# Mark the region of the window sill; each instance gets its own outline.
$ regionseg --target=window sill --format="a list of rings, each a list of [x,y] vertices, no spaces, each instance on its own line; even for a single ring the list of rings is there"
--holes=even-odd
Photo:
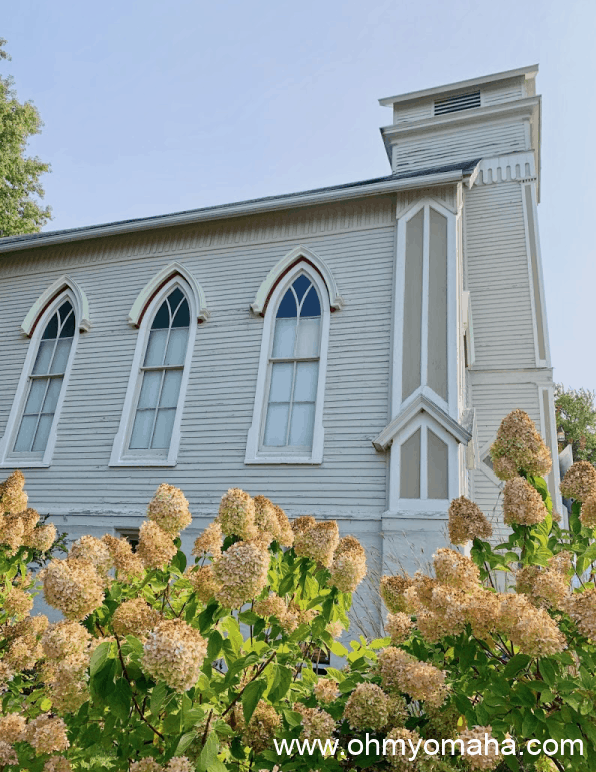
[[[123,459],[116,461],[112,461],[108,464],[108,468],[127,467],[175,467],[177,463],[176,461],[169,461],[165,459],[137,458]]]
[[[11,459],[9,458],[0,462],[0,468],[26,469],[27,468],[50,468],[50,461],[46,462],[42,460],[26,460],[22,458],[18,459]]]
[[[285,455],[271,455],[259,454],[258,456],[252,457],[246,457],[244,461],[245,465],[269,465],[292,464],[309,465],[313,466],[322,464],[322,458],[317,458],[313,456],[295,455],[297,456]]]

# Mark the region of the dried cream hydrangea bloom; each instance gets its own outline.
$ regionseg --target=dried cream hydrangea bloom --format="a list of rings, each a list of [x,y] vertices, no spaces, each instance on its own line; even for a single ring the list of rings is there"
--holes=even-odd
[[[437,706],[443,703],[447,695],[447,690],[444,673],[432,665],[422,662],[405,652],[394,647],[388,647],[378,655],[378,668],[383,685],[388,690],[398,690],[408,695],[415,700],[425,701],[432,705]]]
[[[172,537],[153,521],[146,521],[141,524],[139,535],[139,541],[136,553],[146,568],[161,569],[166,567],[177,552],[177,548],[173,541]]]
[[[249,542],[237,542],[223,553],[213,565],[214,576],[219,585],[215,597],[225,606],[229,608],[240,608],[244,603],[257,597],[267,584],[267,575],[271,556],[267,550]]]
[[[51,606],[61,611],[67,619],[84,619],[104,602],[104,580],[98,574],[94,565],[89,561],[70,557],[65,560],[52,560],[48,566],[40,573],[43,583],[43,589],[46,602]]]
[[[570,591],[569,582],[564,574],[557,571],[536,566],[530,565],[524,567],[516,572],[516,586],[517,592],[526,594],[536,606],[556,609],[564,607],[565,600]]]
[[[52,755],[46,762],[43,768],[43,772],[72,772],[72,767],[69,761],[64,756],[56,755]]]
[[[47,753],[58,752],[66,750],[70,745],[66,732],[66,726],[64,722],[61,718],[53,718],[46,714],[42,714],[28,723],[25,730],[25,740],[34,747],[38,754]]]
[[[154,609],[142,598],[136,598],[123,601],[115,612],[112,619],[112,626],[114,633],[121,636],[132,635],[140,638],[147,635],[160,621],[160,614]]]
[[[342,592],[354,592],[366,575],[367,571],[365,550],[357,539],[351,535],[340,540],[339,544],[333,555],[333,561],[330,570],[331,575],[329,583],[335,586]]]
[[[338,685],[337,682],[329,678],[322,678],[314,685],[313,690],[318,701],[326,704],[334,701],[339,695]]]
[[[580,522],[587,528],[596,528],[596,493],[589,496],[582,504],[580,514]]]
[[[181,490],[174,486],[163,483],[158,488],[148,507],[148,519],[154,522],[164,531],[172,537],[177,537],[184,528],[191,524],[192,520],[188,502]]]
[[[2,483],[0,483],[0,513],[16,514],[26,511],[28,498],[24,490],[25,478],[23,474],[20,470],[16,470]]]
[[[260,699],[247,726],[243,714],[242,706],[238,703],[234,709],[235,731],[241,734],[243,743],[257,753],[271,748],[272,740],[281,727],[281,719],[274,707]]]
[[[93,640],[87,630],[75,621],[63,621],[49,626],[42,638],[41,644],[47,659],[44,669],[44,679],[47,684],[49,695],[55,708],[62,712],[75,712],[90,698],[86,674],[92,651]]]
[[[524,411],[517,409],[508,414],[502,421],[497,433],[497,437],[490,450],[495,474],[501,479],[508,480],[518,475],[521,470],[531,475],[542,476],[548,474],[552,466],[551,455],[543,440],[529,416]]]
[[[301,534],[305,532],[314,526],[316,522],[315,518],[309,515],[305,515],[297,518],[292,521],[291,526],[292,530],[295,535]]]
[[[498,628],[508,636],[521,652],[533,657],[544,657],[563,651],[567,645],[566,639],[555,622],[543,608],[538,609],[522,594],[505,593],[499,596],[501,601]]]
[[[326,625],[326,631],[335,639],[340,637],[344,631],[344,627],[338,619],[334,621],[330,622]]]
[[[433,562],[437,579],[439,582],[467,592],[472,592],[478,589],[479,583],[479,570],[472,559],[453,550],[446,548],[439,548],[433,557]]]
[[[450,542],[455,545],[462,545],[476,538],[483,539],[489,539],[492,535],[492,527],[478,506],[473,502],[464,496],[452,500],[449,509],[449,523],[448,523]]]
[[[84,626],[75,621],[62,621],[51,624],[45,631],[41,640],[41,644],[45,654],[49,659],[60,660],[74,656],[76,657],[88,651],[91,640],[91,636]]]
[[[141,560],[138,555],[132,552],[132,546],[125,537],[117,538],[109,534],[102,536],[102,540],[107,547],[111,555],[118,578],[121,579],[125,577],[129,579],[140,578],[143,574],[145,569]]]
[[[23,740],[26,721],[22,715],[14,713],[10,713],[6,715],[0,715],[0,736],[2,740],[10,744]]]
[[[201,667],[207,651],[207,643],[200,633],[185,622],[179,619],[162,621],[150,634],[144,645],[144,652],[141,664],[142,668],[152,677],[156,680],[162,680],[177,692],[184,692],[194,686],[199,677]]]
[[[223,538],[221,527],[218,521],[212,521],[198,538],[195,540],[192,552],[193,555],[200,558],[210,555],[216,558],[221,554],[221,549]]]
[[[501,760],[501,754],[497,751],[498,745],[496,742],[489,742],[485,744],[485,738],[492,739],[492,730],[491,726],[476,726],[471,729],[465,729],[460,734],[460,738],[463,742],[463,750],[462,754],[466,760],[470,768],[474,770],[491,770],[495,768]],[[483,755],[486,749],[488,755]]]
[[[563,550],[548,559],[547,564],[549,569],[563,574],[568,575],[574,570],[574,557],[573,553],[567,550]]]
[[[417,747],[420,740],[420,735],[415,731],[411,731],[403,727],[398,727],[391,730],[387,735],[386,739],[392,741],[387,744],[387,761],[392,769],[398,772],[413,772],[414,768],[410,759],[412,754],[411,747]],[[402,755],[402,746],[405,751]]]
[[[402,612],[406,611],[407,602],[404,594],[408,588],[412,587],[414,581],[409,576],[382,576],[380,584],[380,594],[387,608],[393,613]]]
[[[323,740],[331,737],[335,729],[335,721],[331,715],[322,709],[313,708],[309,708],[301,703],[295,703],[292,709],[302,715],[302,725],[301,738],[304,740],[313,740],[319,738]]]
[[[590,588],[581,592],[572,594],[567,600],[566,611],[576,624],[580,633],[586,637],[592,639],[596,639],[596,588]]]
[[[389,717],[389,698],[380,687],[372,683],[365,682],[357,685],[346,702],[343,715],[352,729],[371,729],[377,732],[387,725]]]
[[[188,757],[184,756],[179,756],[171,758],[165,768],[166,772],[194,772],[195,766],[191,762]]]
[[[130,772],[164,772],[163,767],[157,762],[153,758],[147,757],[133,763],[130,768]]]
[[[14,617],[20,620],[29,613],[33,606],[33,596],[20,588],[12,586],[4,600],[4,610],[8,617]]]
[[[296,535],[294,542],[294,549],[297,555],[301,557],[307,557],[312,559],[326,567],[330,567],[333,560],[333,554],[339,543],[339,530],[336,521],[332,520],[318,523],[305,531]]]
[[[113,567],[113,561],[109,550],[105,543],[101,540],[89,535],[85,535],[73,543],[68,554],[70,558],[77,558],[91,562],[95,567],[100,576],[105,576],[109,570]]]
[[[592,464],[586,461],[577,461],[568,470],[560,484],[560,491],[564,497],[574,499],[583,502],[596,494],[596,470]]]
[[[281,620],[284,617],[288,610],[287,606],[283,598],[279,597],[276,593],[271,593],[269,596],[256,602],[253,607],[253,611],[260,616],[266,618],[274,616]]]
[[[294,537],[294,532],[287,516],[283,509],[279,505],[274,505],[274,512],[278,522],[279,532],[278,540],[281,546],[286,547],[290,547],[293,545]]]
[[[385,624],[385,629],[391,639],[392,644],[398,645],[408,638],[413,627],[413,624],[409,615],[402,612],[398,612],[394,614],[389,613]]]
[[[257,537],[257,529],[255,525],[255,504],[250,495],[240,489],[230,489],[222,496],[217,519],[225,535],[238,537],[245,540]]]
[[[203,603],[207,603],[210,599],[214,597],[218,589],[219,585],[215,578],[212,565],[207,565],[198,567],[190,567],[185,572],[185,576],[190,582],[194,591]]]
[[[540,494],[523,477],[517,477],[506,482],[504,490],[503,502],[504,524],[533,525],[543,521],[548,512]]]
[[[466,596],[465,608],[464,612],[467,620],[470,624],[475,637],[480,639],[489,641],[491,637],[496,631],[498,623],[500,610],[500,602],[499,597],[496,593],[486,589],[482,589],[477,592],[470,595]]]
[[[267,546],[273,541],[279,541],[280,533],[280,529],[273,504],[266,496],[258,495],[253,498],[255,509],[255,525],[259,533],[260,537]]]
[[[0,740],[0,764],[3,768],[5,765],[14,765],[18,764],[18,758],[15,751],[10,744],[4,741]]]
[[[23,543],[23,538],[25,531],[23,519],[16,514],[11,514],[3,517],[1,533],[0,537],[1,543],[10,547],[11,552],[14,556]]]
[[[54,524],[51,523],[38,526],[25,536],[23,540],[24,545],[43,552],[47,552],[52,546],[56,540],[57,532]]]

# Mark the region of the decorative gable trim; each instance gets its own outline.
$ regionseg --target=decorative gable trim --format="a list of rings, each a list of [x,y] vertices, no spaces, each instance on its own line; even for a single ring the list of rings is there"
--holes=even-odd
[[[196,302],[198,323],[202,323],[210,317],[210,313],[208,309],[205,294],[201,286],[187,269],[177,262],[172,262],[158,273],[146,284],[137,297],[129,313],[128,320],[130,324],[138,328],[141,323],[144,314],[149,304],[162,287],[175,276],[179,275],[187,282],[195,297]]]
[[[281,259],[267,275],[258,290],[254,301],[251,305],[251,309],[255,314],[264,316],[270,298],[279,281],[300,261],[306,261],[319,273],[326,285],[330,301],[330,311],[341,310],[344,305],[344,301],[339,292],[333,275],[323,259],[306,247],[299,245]]]
[[[35,302],[27,314],[22,324],[21,328],[27,337],[31,337],[39,320],[45,311],[55,298],[65,290],[70,288],[75,306],[75,315],[78,322],[79,331],[88,331],[91,326],[89,315],[89,304],[86,294],[74,280],[64,275],[45,290]]]
[[[377,451],[383,452],[390,446],[394,439],[403,429],[412,420],[420,413],[425,412],[437,422],[443,429],[454,437],[459,442],[466,445],[472,438],[473,410],[464,411],[464,418],[462,423],[457,422],[443,410],[436,405],[421,393],[416,399],[412,402],[396,417],[390,423],[373,441],[373,445]]]

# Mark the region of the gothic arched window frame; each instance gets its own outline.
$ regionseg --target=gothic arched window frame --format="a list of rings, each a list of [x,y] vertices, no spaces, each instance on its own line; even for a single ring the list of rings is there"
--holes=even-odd
[[[29,344],[4,435],[0,441],[0,467],[23,468],[50,467],[58,436],[58,429],[81,330],[89,330],[88,305],[86,297],[78,285],[64,276],[63,278],[44,291],[29,311],[22,325],[22,330],[30,339]],[[74,329],[68,354],[62,373],[54,372],[53,376],[61,377],[61,383],[53,409],[53,413],[47,434],[45,445],[41,450],[15,450],[17,440],[35,378],[51,377],[45,373],[34,373],[42,341],[52,320],[67,301],[71,304],[74,321]],[[40,418],[44,411],[41,404],[38,413]],[[46,393],[43,397],[42,402],[50,395]]]
[[[201,289],[199,297],[195,280],[173,270],[167,276],[163,271],[151,280],[138,297],[129,316],[129,322],[138,329],[137,340],[133,357],[119,428],[114,440],[110,462],[110,466],[176,466],[181,437],[181,426],[196,336],[197,323],[209,315],[202,316],[202,303],[204,296]],[[162,304],[176,289],[180,290],[189,305],[189,326],[178,396],[170,439],[169,448],[134,449],[130,445],[145,371],[145,359],[153,324]],[[145,298],[144,304],[139,308],[139,298]]]
[[[330,297],[335,297],[330,289],[328,277],[330,272],[323,262],[310,252],[307,257],[302,249],[300,253],[289,253],[297,259],[288,266],[288,256],[278,263],[279,271],[275,277],[275,269],[270,273],[258,293],[263,294],[263,286],[268,283],[270,287],[266,300],[258,309],[262,313],[264,320],[252,423],[248,434],[245,464],[321,464],[323,459],[324,438],[323,415],[331,312]],[[316,392],[312,444],[311,448],[297,448],[289,446],[267,447],[263,442],[272,368],[271,358],[278,309],[286,293],[300,275],[305,275],[312,283],[318,294],[321,310],[318,377]]]

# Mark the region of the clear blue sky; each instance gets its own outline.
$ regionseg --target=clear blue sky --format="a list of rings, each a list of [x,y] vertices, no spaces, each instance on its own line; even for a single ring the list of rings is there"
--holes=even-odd
[[[379,0],[305,0],[301,2],[218,0],[126,0],[86,3],[62,0],[18,0],[4,15],[0,36],[7,38],[12,62],[2,63],[2,72],[14,75],[19,98],[33,100],[46,124],[42,134],[30,143],[31,152],[52,164],[52,173],[44,177],[47,201],[55,215],[47,230],[139,217],[385,175],[390,171],[378,128],[391,122],[390,109],[378,107],[378,98],[539,62],[538,90],[543,96],[542,201],[539,211],[551,346],[556,380],[571,386],[596,389],[596,352],[591,333],[596,281],[595,123],[596,3],[592,0],[452,0],[385,1]]]

